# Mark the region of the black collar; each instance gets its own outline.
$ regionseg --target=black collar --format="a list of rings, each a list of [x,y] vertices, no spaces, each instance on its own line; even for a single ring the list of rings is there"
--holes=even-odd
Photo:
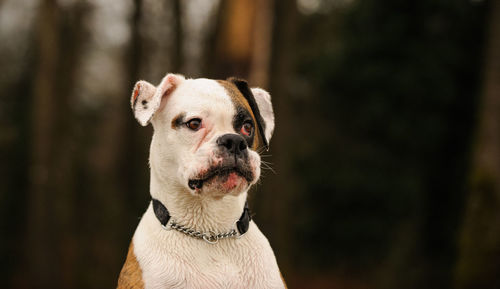
[[[166,226],[169,221],[171,217],[168,210],[159,200],[152,198],[153,209],[155,214],[157,218],[163,226]],[[237,229],[240,235],[245,234],[248,230],[251,219],[250,212],[248,206],[248,201],[246,201],[242,214],[236,224]]]

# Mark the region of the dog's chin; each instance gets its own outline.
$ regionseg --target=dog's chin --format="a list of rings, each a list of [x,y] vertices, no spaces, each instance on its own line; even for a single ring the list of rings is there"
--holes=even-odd
[[[234,169],[228,170],[223,170],[214,174],[210,174],[208,177],[202,178],[196,178],[188,180],[188,185],[191,190],[194,194],[198,194],[209,195],[216,197],[222,197],[228,195],[238,195],[247,189],[250,183],[247,176],[246,178],[240,171]]]

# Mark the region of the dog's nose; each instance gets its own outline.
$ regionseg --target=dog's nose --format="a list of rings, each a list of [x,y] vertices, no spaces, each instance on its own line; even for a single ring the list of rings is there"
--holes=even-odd
[[[243,152],[247,149],[247,144],[245,140],[242,136],[235,134],[226,134],[219,137],[216,142],[218,146],[224,147],[231,153],[237,155]]]

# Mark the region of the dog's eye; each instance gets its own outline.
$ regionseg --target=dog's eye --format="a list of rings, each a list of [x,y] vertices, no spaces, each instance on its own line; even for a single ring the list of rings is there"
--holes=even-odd
[[[247,122],[243,124],[240,130],[240,131],[243,135],[250,136],[252,136],[251,135],[253,131],[253,125],[249,122]]]
[[[198,118],[194,118],[186,122],[186,126],[190,129],[194,131],[196,131],[201,128],[201,119]]]

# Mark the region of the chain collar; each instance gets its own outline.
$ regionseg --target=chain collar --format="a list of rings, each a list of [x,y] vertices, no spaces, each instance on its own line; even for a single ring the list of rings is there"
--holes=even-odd
[[[236,227],[227,232],[221,233],[216,233],[211,231],[207,232],[202,232],[186,226],[180,224],[173,220],[170,215],[166,207],[159,201],[155,199],[152,199],[154,213],[157,218],[160,222],[163,228],[167,230],[175,230],[184,234],[191,237],[203,240],[210,244],[216,244],[219,240],[227,238],[239,238],[247,232],[251,218],[248,206],[248,202],[246,202],[244,207],[243,212],[240,218],[236,223]]]
[[[205,232],[197,231],[191,228],[179,224],[173,220],[172,220],[165,225],[162,225],[163,228],[167,230],[171,230],[173,229],[186,235],[194,238],[201,239],[211,244],[215,244],[222,239],[236,237],[240,237],[238,232],[234,229],[224,233],[220,233],[216,234],[216,233],[211,231]]]

